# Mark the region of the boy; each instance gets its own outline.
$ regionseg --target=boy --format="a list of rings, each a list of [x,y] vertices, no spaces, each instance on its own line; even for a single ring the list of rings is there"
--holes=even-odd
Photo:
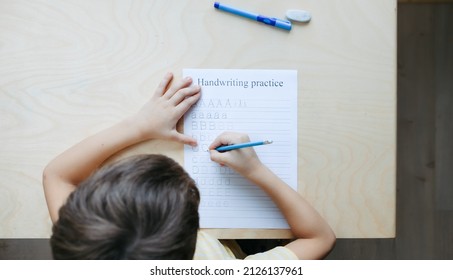
[[[106,159],[126,147],[151,139],[161,139],[175,141],[190,145],[198,144],[193,138],[180,133],[176,129],[177,122],[200,97],[200,87],[192,84],[191,77],[172,83],[173,75],[168,72],[151,98],[137,114],[80,142],[50,162],[44,171],[43,182],[46,199],[53,225],[51,244],[55,259],[182,259],[203,258],[234,258],[232,251],[217,240],[202,232],[198,232],[199,224],[198,210],[199,194],[194,182],[178,163],[164,156],[158,155],[135,156],[97,170]],[[283,213],[297,239],[289,244],[249,258],[290,258],[311,259],[324,257],[335,244],[335,236],[326,222],[307,202],[261,163],[252,148],[242,149],[224,153],[213,150],[218,146],[248,141],[247,135],[232,133],[223,133],[210,146],[211,160],[229,166],[264,190],[273,200]]]

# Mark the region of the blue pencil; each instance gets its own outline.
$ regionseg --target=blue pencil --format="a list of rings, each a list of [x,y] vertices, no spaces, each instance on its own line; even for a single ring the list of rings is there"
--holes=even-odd
[[[219,152],[224,152],[233,150],[238,149],[256,146],[263,145],[265,145],[273,143],[273,141],[271,141],[265,140],[267,141],[262,141],[243,143],[238,144],[223,146],[217,147],[215,150]]]

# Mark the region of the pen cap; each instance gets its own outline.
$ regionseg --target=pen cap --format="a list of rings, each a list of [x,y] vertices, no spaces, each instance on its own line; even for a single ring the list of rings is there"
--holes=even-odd
[[[291,26],[292,26],[291,22],[287,20],[283,20],[275,18],[270,18],[265,16],[259,15],[256,18],[257,21],[273,26],[287,30],[291,30]]]
[[[276,20],[275,25],[277,27],[287,30],[291,30],[292,26],[291,22],[287,20],[275,19]]]

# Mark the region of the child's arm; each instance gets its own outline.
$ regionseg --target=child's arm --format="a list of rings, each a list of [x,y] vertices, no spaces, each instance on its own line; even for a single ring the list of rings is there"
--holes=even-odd
[[[261,163],[253,148],[245,148],[222,153],[212,150],[217,147],[223,145],[235,144],[249,141],[248,135],[233,133],[224,133],[217,138],[209,147],[211,154],[211,160],[230,167],[261,188],[268,194],[284,215],[293,233],[298,239],[285,246],[295,253],[299,259],[319,259],[325,257],[330,251],[335,243],[336,237],[329,225],[309,203],[301,196],[278,177],[274,173]]]
[[[176,123],[184,114],[200,97],[200,86],[191,86],[192,80],[188,78],[172,83],[173,75],[169,72],[164,78],[151,98],[137,114],[82,141],[61,154],[50,162],[44,171],[43,180],[45,195],[51,218],[53,222],[57,222],[59,208],[64,204],[67,198],[75,189],[77,185],[89,176],[108,158],[119,151],[127,147],[149,139],[164,139],[176,141],[191,145],[197,145],[195,140],[176,131]]]

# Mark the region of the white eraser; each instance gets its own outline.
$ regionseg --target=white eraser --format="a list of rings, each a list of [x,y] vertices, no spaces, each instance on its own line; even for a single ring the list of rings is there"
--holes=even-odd
[[[309,22],[311,19],[311,15],[308,11],[302,10],[287,10],[286,12],[286,16],[289,20],[293,21],[302,22]]]

